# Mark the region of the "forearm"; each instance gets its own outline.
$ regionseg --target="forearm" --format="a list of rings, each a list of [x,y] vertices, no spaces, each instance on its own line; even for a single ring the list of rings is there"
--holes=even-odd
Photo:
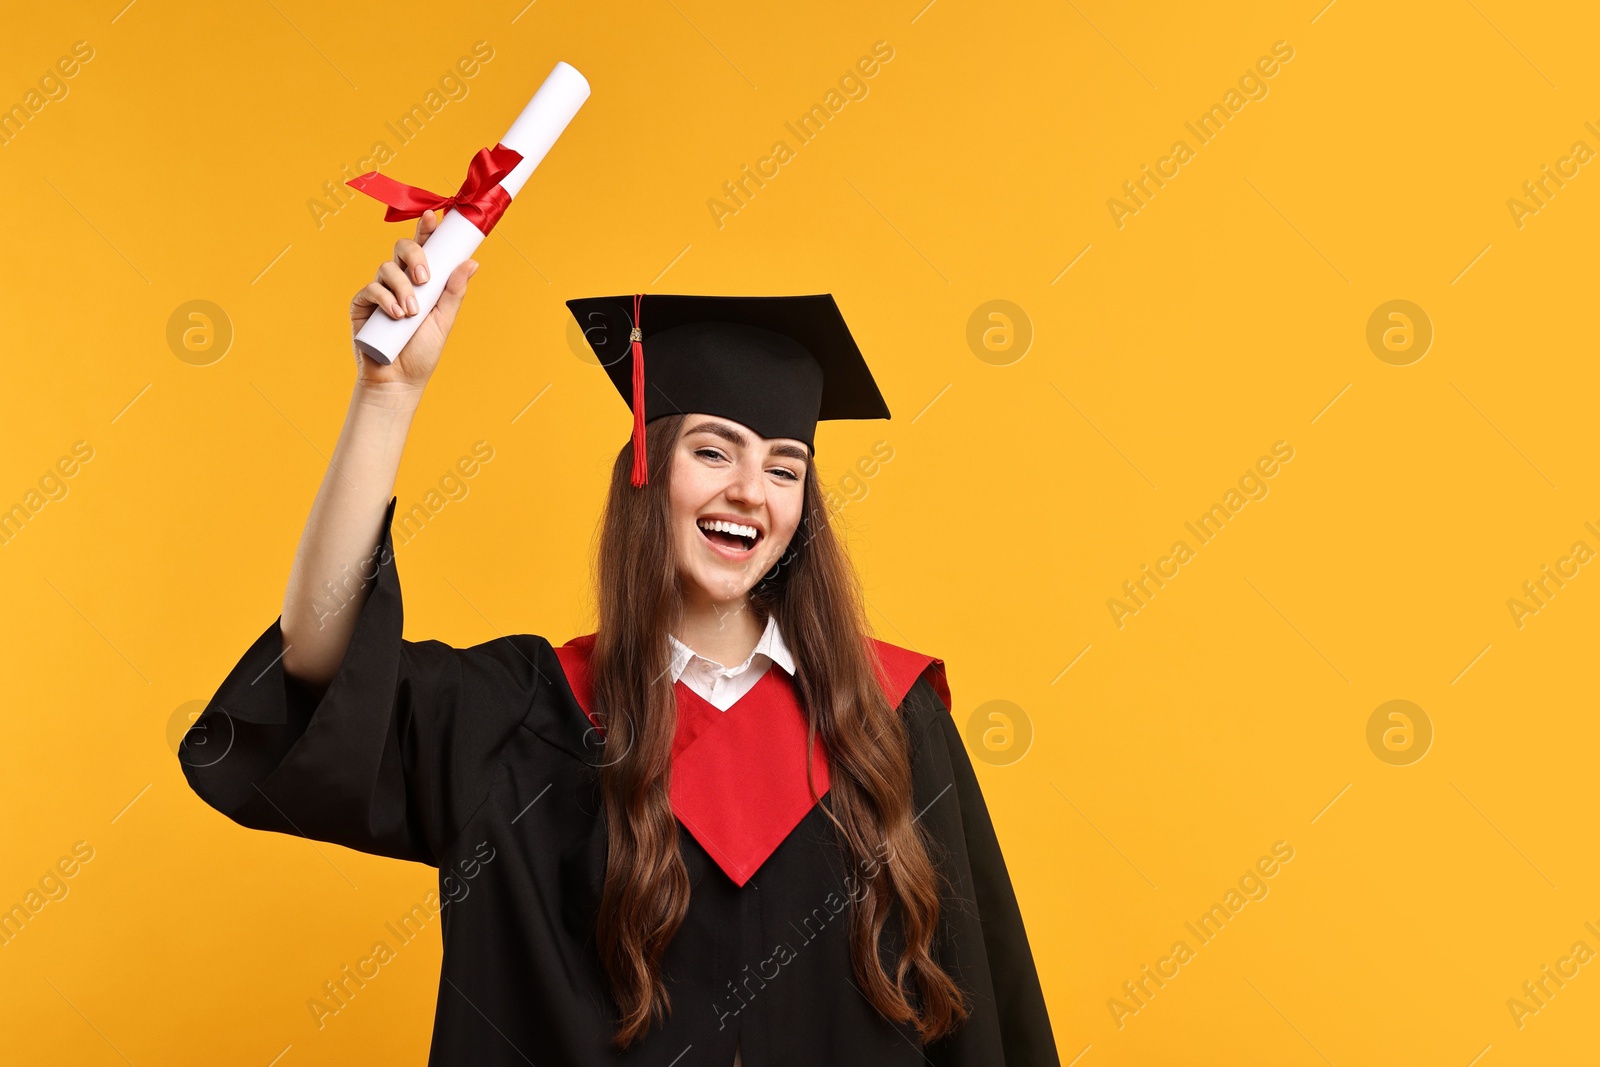
[[[282,613],[285,672],[319,690],[336,675],[377,570],[373,552],[382,539],[382,524],[392,492],[405,441],[420,398],[420,390],[356,384],[339,440],[304,527],[286,588]]]

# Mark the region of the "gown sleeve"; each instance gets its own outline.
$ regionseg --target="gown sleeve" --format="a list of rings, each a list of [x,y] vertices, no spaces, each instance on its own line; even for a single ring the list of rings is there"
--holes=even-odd
[[[233,668],[180,744],[178,755],[189,784],[204,801],[240,825],[335,843],[365,852],[437,865],[493,788],[497,753],[518,728],[554,659],[544,639],[522,634],[459,650],[437,641],[402,640],[402,603],[390,528],[397,499],[391,498],[384,520],[382,540],[364,571],[378,569],[340,667],[320,699],[283,671],[281,617],[273,622]]]
[[[940,1067],[1059,1067],[1060,1059],[1025,926],[994,827],[965,745],[948,709],[926,675],[918,680],[906,697],[915,730],[914,792],[917,806],[941,856],[940,868],[948,882],[941,910],[941,961],[970,995],[971,1017],[949,1037],[927,1046],[928,1061]]]

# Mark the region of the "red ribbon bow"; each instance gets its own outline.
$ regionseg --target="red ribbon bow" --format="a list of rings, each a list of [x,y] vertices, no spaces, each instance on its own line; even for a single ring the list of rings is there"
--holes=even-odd
[[[402,183],[374,171],[357,176],[345,184],[389,206],[384,218],[386,222],[402,221],[420,217],[427,209],[441,211],[453,207],[482,233],[488,235],[511,202],[511,196],[498,184],[524,159],[520,153],[500,143],[491,148],[480,149],[469,165],[467,176],[455,195],[448,197]]]

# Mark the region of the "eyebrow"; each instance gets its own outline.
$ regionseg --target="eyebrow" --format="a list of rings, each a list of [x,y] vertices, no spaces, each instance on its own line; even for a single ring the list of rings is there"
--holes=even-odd
[[[690,429],[690,433],[704,432],[720,437],[739,447],[744,447],[749,443],[748,438],[736,428],[728,424],[712,421],[708,421],[696,425]],[[809,462],[809,454],[803,446],[788,444],[776,444],[769,451],[771,455],[785,457]]]

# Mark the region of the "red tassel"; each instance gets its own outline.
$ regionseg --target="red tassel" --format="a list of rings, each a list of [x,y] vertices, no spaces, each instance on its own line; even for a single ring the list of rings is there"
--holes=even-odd
[[[634,300],[634,326],[630,333],[633,363],[632,371],[633,447],[633,460],[631,476],[631,485],[636,488],[647,484],[648,476],[645,431],[644,369],[640,318],[642,294],[636,294]]]

